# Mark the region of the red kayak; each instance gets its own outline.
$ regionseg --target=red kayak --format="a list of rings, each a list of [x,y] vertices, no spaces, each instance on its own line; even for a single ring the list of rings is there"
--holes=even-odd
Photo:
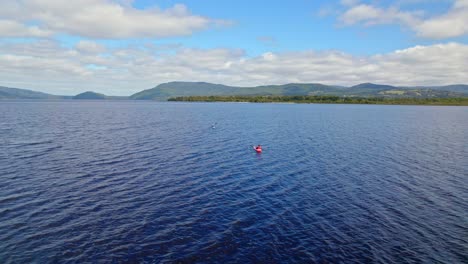
[[[262,152],[262,148],[261,147],[257,147],[253,146],[253,148],[257,153],[261,153]]]

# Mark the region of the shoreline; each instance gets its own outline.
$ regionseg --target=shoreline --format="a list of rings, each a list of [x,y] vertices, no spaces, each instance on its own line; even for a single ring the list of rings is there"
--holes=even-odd
[[[251,96],[253,97],[245,96],[188,96],[186,97],[179,97],[169,98],[168,101],[175,102],[219,102],[242,103],[277,103],[300,104],[348,104],[371,105],[414,105],[437,106],[468,106],[468,97],[433,98],[394,98],[372,97],[349,97],[327,96]]]
[[[1,98],[0,102],[71,102],[94,102],[98,103],[109,102],[126,102],[165,103],[169,102],[182,103],[233,103],[244,104],[248,103],[269,104],[322,104],[357,105],[393,105],[406,106],[404,105],[413,106],[468,106],[468,98],[461,98],[460,102],[455,103],[433,102],[406,102],[408,103],[394,101],[390,102],[386,102],[382,101],[378,102],[330,102],[286,101],[239,101],[231,100],[233,101],[221,100],[182,100],[170,99],[161,101],[157,100],[147,100],[125,99],[52,99],[5,99]],[[455,98],[446,98],[450,100]],[[460,99],[459,97],[454,99]]]
[[[383,104],[385,103],[377,104],[355,103],[315,103],[317,102],[311,103],[289,102],[245,102],[225,101],[170,101],[168,102],[176,103],[221,103],[244,104],[292,104],[303,105],[307,104],[326,105],[374,105],[397,106],[461,106],[468,107],[468,104],[413,104]],[[153,101],[156,102],[162,102],[160,101]],[[167,102],[168,101],[161,101],[163,102]]]

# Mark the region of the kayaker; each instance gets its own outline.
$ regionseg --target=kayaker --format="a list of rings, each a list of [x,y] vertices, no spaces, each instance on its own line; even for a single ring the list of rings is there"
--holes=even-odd
[[[261,152],[262,150],[262,149],[261,145],[257,145],[255,148],[255,149],[257,152]]]

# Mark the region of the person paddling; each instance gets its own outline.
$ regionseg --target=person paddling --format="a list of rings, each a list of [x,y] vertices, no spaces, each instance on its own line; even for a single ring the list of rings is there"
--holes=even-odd
[[[255,151],[259,153],[260,152],[262,152],[262,148],[261,145],[256,145],[258,146],[254,147]]]

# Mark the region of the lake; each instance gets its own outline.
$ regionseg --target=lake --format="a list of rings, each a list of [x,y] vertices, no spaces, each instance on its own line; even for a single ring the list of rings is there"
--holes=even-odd
[[[0,101],[0,263],[116,263],[129,262],[158,263],[399,263],[468,263],[468,107],[422,106],[283,104],[137,102],[133,101],[71,101]],[[254,153],[252,145],[262,144],[263,154]]]

